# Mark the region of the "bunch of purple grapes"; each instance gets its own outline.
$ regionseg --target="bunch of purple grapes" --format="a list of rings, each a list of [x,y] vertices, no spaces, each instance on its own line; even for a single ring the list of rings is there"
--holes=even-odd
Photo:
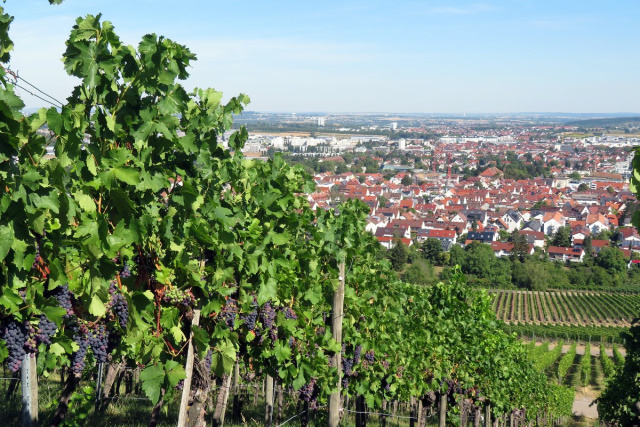
[[[182,379],[176,384],[175,389],[178,390],[182,390],[184,387],[184,379]]]
[[[26,335],[26,339],[24,345],[25,350],[29,354],[37,354],[36,329],[32,323],[28,321],[24,323]]]
[[[267,301],[261,309],[260,314],[261,321],[265,329],[270,329],[274,326],[274,322],[276,317],[276,311],[272,308],[271,302]]]
[[[7,361],[9,369],[13,372],[17,372],[20,368],[23,359],[26,354],[24,346],[27,338],[27,334],[24,325],[14,320],[10,320],[5,322],[0,329],[0,337],[5,341],[8,352],[8,356]]]
[[[229,329],[234,329],[236,317],[237,317],[238,309],[237,301],[230,297],[226,300],[226,305],[222,308],[220,315]]]
[[[187,309],[193,306],[196,302],[194,296],[190,292],[181,290],[175,287],[172,287],[165,291],[163,297],[163,301],[169,303],[169,304],[178,306],[180,308]]]
[[[365,353],[364,358],[366,359],[364,360],[370,364],[374,363],[375,359],[375,354],[374,350],[370,350],[366,352]]]
[[[129,264],[125,262],[124,266],[123,267],[120,272],[120,277],[124,279],[131,277],[131,272]]]
[[[111,313],[114,318],[117,318],[120,325],[123,329],[126,329],[128,320],[128,303],[125,297],[121,294],[117,293],[117,288],[114,281],[111,281],[109,293],[111,294],[111,298],[107,306]]]
[[[109,335],[105,323],[99,323],[89,330],[87,338],[93,354],[99,364],[107,362],[109,354]]]
[[[260,319],[265,330],[268,331],[270,338],[274,341],[278,339],[277,328],[275,324],[276,312],[272,306],[270,301],[265,303],[260,312]]]
[[[342,363],[342,368],[343,374],[347,377],[352,376],[353,374],[353,366],[354,360],[351,358],[343,358]]]
[[[46,315],[43,314],[39,316],[38,329],[35,338],[38,343],[43,343],[47,345],[51,344],[51,339],[55,334],[57,330],[57,327],[55,323],[48,319]]]
[[[73,340],[79,347],[77,351],[72,354],[71,359],[71,368],[73,372],[77,374],[81,373],[84,369],[85,365],[85,359],[88,351],[89,345],[89,341],[88,337],[86,333],[82,333],[78,331],[79,332],[73,334]]]
[[[212,351],[213,350],[209,349],[205,357],[204,362],[204,367],[206,372],[210,372],[211,371],[212,361]]]
[[[361,345],[357,345],[354,350],[354,363],[357,364],[360,362],[361,354],[362,350],[362,346]]]
[[[285,319],[288,319],[297,320],[297,316],[291,307],[284,307],[283,306],[282,311],[284,314]]]
[[[73,304],[73,300],[74,298],[70,291],[67,283],[63,284],[65,285],[59,286],[48,292],[47,292],[46,296],[53,296],[57,300],[59,305],[66,310],[66,314],[62,317],[68,318],[74,315]]]
[[[253,303],[252,301],[251,307],[252,311],[251,311],[242,317],[242,320],[249,330],[255,330],[256,324],[258,317],[258,304],[256,299],[254,298]]]
[[[311,378],[310,381],[299,389],[298,392],[301,398],[306,402],[308,402],[311,409],[317,409],[317,405],[318,389],[315,378]]]

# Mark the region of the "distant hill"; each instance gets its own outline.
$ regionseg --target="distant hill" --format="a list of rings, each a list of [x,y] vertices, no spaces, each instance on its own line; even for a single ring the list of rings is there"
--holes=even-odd
[[[615,118],[602,118],[582,120],[567,122],[566,125],[571,126],[576,126],[586,128],[595,128],[618,127],[625,127],[628,125],[636,126],[640,125],[640,117],[617,117]]]

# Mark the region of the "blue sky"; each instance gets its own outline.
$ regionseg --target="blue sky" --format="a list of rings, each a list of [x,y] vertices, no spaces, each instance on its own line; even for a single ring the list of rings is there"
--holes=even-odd
[[[472,1],[368,1],[190,0],[66,0],[61,6],[49,6],[46,0],[8,0],[2,5],[15,19],[11,34],[16,46],[11,66],[30,82],[59,98],[66,97],[76,82],[64,72],[60,58],[65,48],[64,41],[77,15],[103,13],[103,19],[111,21],[124,43],[136,45],[143,34],[154,32],[186,45],[198,56],[185,87],[213,87],[224,92],[227,98],[241,92],[252,96],[249,109],[258,111],[393,112],[405,113],[578,112],[640,112],[640,25],[640,2],[634,0],[598,1],[519,0],[478,2]],[[42,102],[23,92],[28,107],[41,107]]]

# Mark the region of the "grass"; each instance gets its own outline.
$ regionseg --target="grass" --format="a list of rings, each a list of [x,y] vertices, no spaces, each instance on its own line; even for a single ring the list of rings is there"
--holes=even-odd
[[[104,412],[96,412],[91,402],[89,411],[85,419],[76,419],[78,425],[96,427],[120,426],[125,427],[141,427],[147,425],[153,405],[146,397],[140,395],[122,396],[111,402]],[[253,405],[253,394],[252,389],[242,395],[243,406],[240,419],[233,419],[232,414],[233,396],[229,396],[225,422],[225,426],[264,426],[265,403],[263,397],[259,397],[257,405]],[[39,425],[49,425],[57,406],[57,399],[61,391],[59,377],[39,378]],[[2,380],[0,386],[0,426],[21,426],[21,391],[20,386],[9,399],[5,398],[10,381]],[[292,418],[288,424],[300,426],[302,405],[293,394],[284,397],[281,417],[278,417],[276,401],[273,415],[274,425],[278,425]],[[174,399],[163,407],[158,425],[164,427],[175,426],[177,422],[180,397],[178,393]],[[387,427],[402,427],[409,426],[409,420],[405,417],[409,416],[408,407],[400,405],[395,417],[387,417]],[[326,408],[309,411],[309,426],[327,426]],[[355,414],[347,413],[341,425],[348,426],[355,426]],[[426,421],[428,426],[437,426],[437,416],[431,414]],[[381,418],[377,415],[370,415],[368,422],[377,426]],[[207,412],[206,424],[211,425],[213,409]],[[81,386],[94,385],[84,381]],[[353,401],[347,409],[354,410]],[[391,414],[391,407],[386,412]]]

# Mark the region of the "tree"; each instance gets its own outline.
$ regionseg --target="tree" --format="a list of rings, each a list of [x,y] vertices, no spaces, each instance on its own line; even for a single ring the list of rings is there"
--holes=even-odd
[[[408,254],[406,245],[399,239],[395,239],[394,246],[389,252],[389,259],[391,263],[393,268],[397,271],[402,270],[407,262],[408,258]]]
[[[578,186],[577,191],[580,192],[585,192],[589,190],[590,189],[588,185],[586,183],[582,183]]]
[[[511,254],[512,259],[516,258],[523,262],[529,253],[529,245],[525,235],[516,231],[510,236],[510,240],[514,245]]]
[[[571,245],[571,241],[570,226],[564,226],[559,228],[553,236],[551,240],[551,246],[570,247]]]
[[[576,170],[569,175],[569,179],[570,178],[574,180],[581,180],[582,178],[582,177]]]
[[[336,174],[341,174],[345,173],[349,171],[349,168],[345,162],[338,162],[336,165]]]
[[[461,266],[465,264],[466,252],[459,244],[455,244],[450,247],[449,253],[450,256],[449,261],[449,265],[454,266],[458,265]]]
[[[605,269],[611,274],[619,275],[625,273],[627,269],[627,260],[621,250],[614,247],[604,247],[598,254],[595,260],[595,264]]]
[[[434,272],[432,265],[426,261],[422,259],[418,259],[408,267],[402,275],[402,280],[408,283],[419,285],[427,285],[433,283],[435,279]]]
[[[465,261],[462,267],[463,272],[474,275],[481,278],[489,278],[492,274],[492,269],[495,263],[496,258],[490,246],[486,244],[473,241],[465,249],[466,256]]]
[[[513,263],[512,274],[512,280],[514,285],[521,288],[525,288],[530,290],[543,291],[547,289],[551,277],[547,271],[546,264],[533,262],[524,262],[516,261]]]
[[[545,200],[539,200],[531,207],[534,209],[540,209],[540,208],[548,206],[548,202]]]
[[[406,174],[402,177],[401,184],[404,186],[408,186],[413,184],[413,180],[410,175]]]
[[[432,263],[436,263],[439,261],[439,257],[442,251],[442,243],[437,238],[430,237],[423,243],[421,249],[422,249],[424,258]]]

